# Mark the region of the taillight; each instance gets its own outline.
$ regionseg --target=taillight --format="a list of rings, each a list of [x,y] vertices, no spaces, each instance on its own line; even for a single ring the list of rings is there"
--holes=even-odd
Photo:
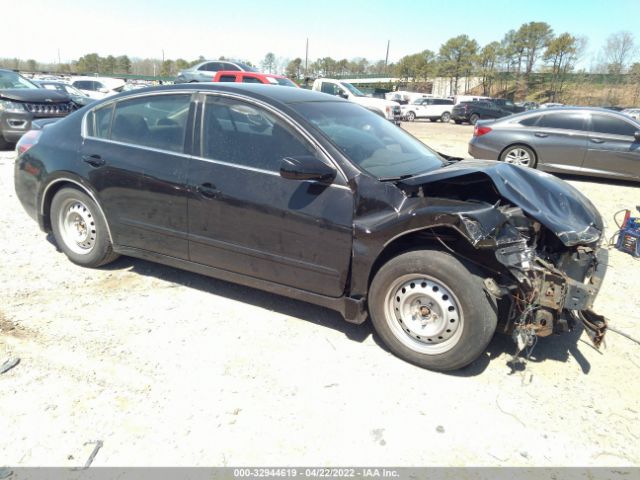
[[[491,127],[485,126],[480,126],[476,124],[474,128],[473,136],[478,137],[486,134],[492,131]]]
[[[26,152],[37,143],[40,136],[43,130],[30,130],[24,134],[16,144],[16,150],[19,156]]]

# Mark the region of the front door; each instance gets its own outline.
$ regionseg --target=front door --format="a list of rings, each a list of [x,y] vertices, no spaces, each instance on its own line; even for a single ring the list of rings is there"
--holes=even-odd
[[[289,156],[319,154],[287,121],[251,103],[208,94],[203,109],[202,134],[199,140],[200,156],[191,162],[187,181],[191,191],[188,204],[190,259],[194,262],[297,288],[337,297],[344,292],[351,254],[353,201],[351,191],[340,174],[331,186],[309,181],[298,181],[282,178],[279,174],[281,158]]]
[[[598,173],[629,178],[640,179],[640,141],[636,140],[634,136],[639,129],[635,124],[605,113],[592,113],[591,118],[591,127],[589,137],[587,153],[583,167],[584,170],[590,173]]]
[[[185,135],[190,106],[190,93],[146,96],[117,102],[95,110],[87,117],[87,135],[81,148],[82,159],[87,165],[89,179],[97,190],[99,200],[110,223],[111,232],[115,242],[123,246],[152,251],[183,259],[188,259],[187,230],[187,200],[185,180],[189,158],[184,153]]]
[[[532,129],[527,129],[528,140],[538,156],[538,163],[554,168],[578,172],[581,168],[584,160],[587,137],[587,118],[585,114],[573,112],[551,112],[543,114]]]

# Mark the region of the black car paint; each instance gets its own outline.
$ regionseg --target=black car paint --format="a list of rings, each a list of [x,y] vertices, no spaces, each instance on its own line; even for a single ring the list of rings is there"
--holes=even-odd
[[[149,161],[161,152],[82,137],[80,133],[85,109],[45,128],[38,143],[15,161],[15,190],[24,207],[46,232],[50,230],[49,205],[55,191],[69,182],[83,188],[96,200],[108,220],[110,233],[116,251],[308,301],[340,311],[348,321],[359,323],[366,319],[366,298],[372,275],[388,253],[411,235],[442,229],[452,232],[472,246],[482,245],[496,254],[491,267],[514,266],[495,251],[502,238],[517,236],[502,205],[512,202],[556,234],[567,245],[594,246],[600,240],[602,221],[592,204],[581,194],[563,182],[513,166],[488,162],[443,162],[441,168],[427,174],[397,182],[382,182],[352,164],[325,135],[291,108],[291,103],[311,101],[344,101],[313,92],[257,86],[197,85],[145,89],[144,96],[163,90],[185,91],[194,93],[189,125],[196,128],[202,94],[227,95],[277,111],[313,142],[318,153],[332,163],[337,174],[333,184],[289,180],[273,174],[266,179],[245,171],[239,176],[224,165],[207,162],[198,156],[198,143],[188,134],[183,154],[172,154],[166,163]],[[213,196],[203,195],[198,187],[211,181]],[[127,92],[98,103],[102,104],[142,93]],[[92,156],[99,156],[106,164],[96,167],[86,162]],[[544,202],[532,200],[540,188],[546,191]],[[586,266],[576,274],[586,275]],[[139,156],[128,156],[138,150]]]

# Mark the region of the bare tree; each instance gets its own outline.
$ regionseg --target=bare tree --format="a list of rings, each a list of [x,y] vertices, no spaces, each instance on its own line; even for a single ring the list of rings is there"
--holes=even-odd
[[[618,74],[623,73],[626,68],[635,55],[637,50],[635,45],[634,36],[631,32],[625,31],[621,31],[610,35],[607,39],[603,54],[607,65],[607,69],[609,73]]]

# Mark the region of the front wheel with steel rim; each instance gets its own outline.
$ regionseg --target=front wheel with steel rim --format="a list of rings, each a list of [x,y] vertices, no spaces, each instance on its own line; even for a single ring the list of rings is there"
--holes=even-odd
[[[73,262],[83,266],[96,267],[109,263],[119,256],[113,252],[107,229],[107,225],[97,205],[88,195],[74,188],[63,188],[55,194],[51,204],[51,224],[54,236],[59,247],[67,256]]]
[[[506,163],[527,167],[535,168],[537,159],[535,154],[531,148],[523,145],[514,145],[504,150],[500,156],[500,160]]]
[[[416,114],[412,111],[411,111],[407,114],[406,118],[409,122],[413,122],[416,118]]]
[[[496,305],[492,298],[486,294],[481,277],[474,267],[445,252],[434,250],[417,250],[402,254],[392,259],[380,268],[371,285],[368,302],[371,319],[378,334],[393,353],[407,361],[428,369],[444,371],[462,368],[476,359],[484,350],[494,334],[497,322]]]
[[[441,115],[440,119],[442,123],[449,123],[451,118],[451,116],[449,112],[445,112]]]

